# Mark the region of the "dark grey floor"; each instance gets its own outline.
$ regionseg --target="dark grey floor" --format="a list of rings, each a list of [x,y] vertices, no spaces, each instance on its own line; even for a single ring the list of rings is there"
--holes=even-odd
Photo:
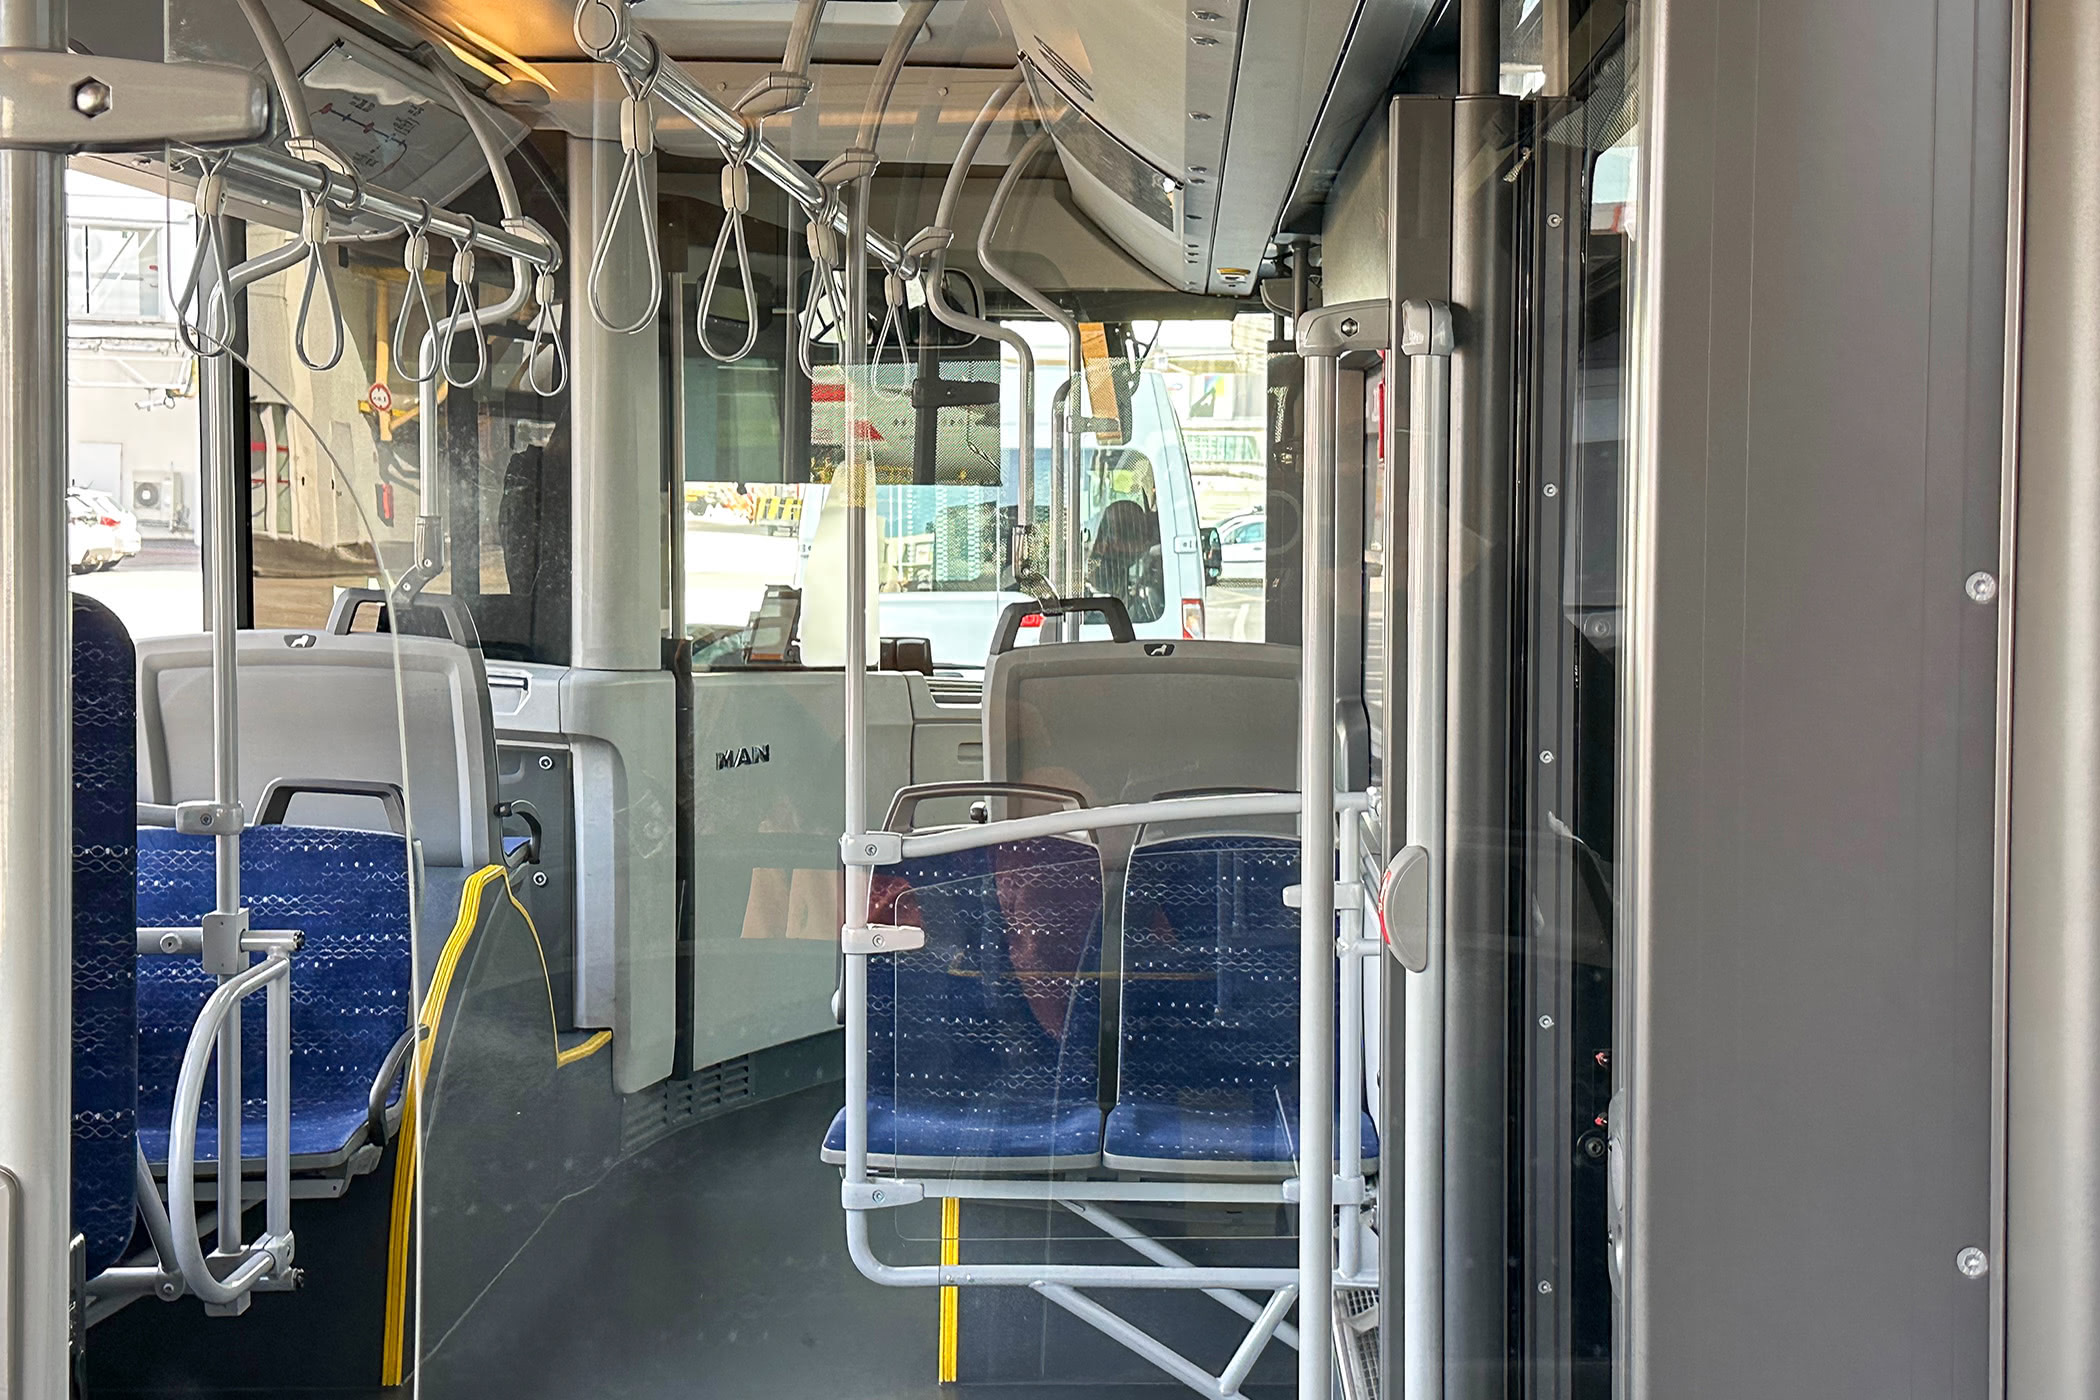
[[[990,1396],[1005,1400],[1167,1400],[1190,1393],[1175,1383],[941,1386],[937,1382],[938,1295],[931,1289],[887,1289],[865,1281],[846,1258],[836,1169],[820,1163],[816,1148],[843,1092],[834,1082],[701,1122],[620,1163],[591,1187],[566,1200],[448,1336],[422,1338],[421,1395],[429,1400],[943,1400]],[[296,1344],[314,1316],[284,1314],[279,1327],[261,1304],[250,1317],[217,1324],[142,1304],[95,1331],[101,1364],[91,1364],[90,1400],[119,1397],[306,1396],[328,1400],[401,1400],[407,1393],[346,1384],[323,1390],[269,1383],[312,1369],[276,1368],[269,1379],[251,1368],[186,1363],[195,1347],[244,1349],[257,1323],[276,1334],[262,1344]],[[877,1249],[894,1263],[936,1260],[938,1215],[931,1203],[879,1216]],[[302,1205],[310,1218],[352,1202]],[[111,1355],[135,1347],[152,1358]]]

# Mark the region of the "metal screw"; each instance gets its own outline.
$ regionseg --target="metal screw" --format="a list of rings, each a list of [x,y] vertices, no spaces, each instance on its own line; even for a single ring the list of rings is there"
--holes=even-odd
[[[1994,576],[1988,572],[1980,570],[1971,574],[1965,581],[1965,592],[1970,599],[1979,604],[1988,604],[1996,598],[1998,591],[1998,583]]]
[[[1550,213],[1547,218],[1547,223],[1550,228],[1557,228],[1561,227],[1564,221],[1562,215],[1558,213]]]
[[[877,933],[871,936],[871,945],[878,948],[884,946],[884,935]]]
[[[886,1193],[879,1189],[871,1193],[871,1200],[876,1204],[882,1204],[886,1199]]]
[[[1552,751],[1547,750],[1540,753],[1539,760],[1542,765],[1549,765],[1554,762],[1555,756]]]
[[[1981,1247],[1971,1246],[1960,1250],[1956,1258],[1956,1267],[1963,1276],[1970,1279],[1982,1278],[1989,1270],[1989,1261],[1986,1253]]]
[[[1541,1015],[1538,1019],[1538,1023],[1541,1029],[1546,1030],[1552,1029],[1555,1023],[1553,1017],[1549,1014],[1545,1015]]]
[[[544,771],[551,771],[554,766],[554,760],[551,755],[542,755],[538,761],[539,767]]]
[[[1537,1291],[1542,1295],[1551,1295],[1554,1291],[1552,1283],[1548,1280],[1540,1280],[1537,1286]]]
[[[536,887],[544,888],[548,883],[548,878],[547,873],[543,872],[535,872],[532,878],[532,884]]]
[[[869,844],[864,849],[866,855],[872,857],[878,853],[878,847],[873,844]]]
[[[97,117],[109,111],[113,104],[113,92],[108,84],[90,76],[74,86],[72,93],[72,103],[75,110],[81,115],[90,119]]]
[[[1354,337],[1360,329],[1359,323],[1354,317],[1343,319],[1339,326],[1340,333],[1346,337]]]
[[[1550,499],[1558,496],[1558,488],[1557,484],[1548,482],[1543,486],[1543,494]]]
[[[210,827],[213,823],[213,819],[212,815],[208,813],[200,814],[199,824],[204,827]]]

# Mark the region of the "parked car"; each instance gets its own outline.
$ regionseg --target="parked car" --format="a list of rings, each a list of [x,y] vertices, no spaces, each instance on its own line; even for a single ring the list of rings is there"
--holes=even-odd
[[[1228,581],[1261,580],[1265,573],[1266,547],[1266,513],[1257,511],[1229,517],[1218,525],[1222,559],[1222,579]]]
[[[69,561],[74,574],[106,570],[139,553],[143,545],[135,515],[121,507],[107,492],[74,486],[68,492],[69,538]]]

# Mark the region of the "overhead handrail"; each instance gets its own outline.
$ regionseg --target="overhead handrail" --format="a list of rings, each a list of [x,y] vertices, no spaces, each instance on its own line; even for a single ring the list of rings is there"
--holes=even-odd
[[[968,132],[946,179],[934,222],[909,241],[908,251],[923,255],[925,298],[936,318],[953,329],[1000,341],[1012,351],[1019,363],[1018,461],[1016,471],[1016,517],[1011,547],[1017,584],[1025,568],[1032,568],[1032,541],[1037,537],[1034,525],[1034,441],[1035,383],[1033,350],[1024,336],[1008,326],[963,311],[947,302],[944,285],[947,250],[954,238],[953,220],[964,180],[995,118],[1022,86],[1023,74],[1018,68],[989,97]]]
[[[789,114],[803,106],[813,86],[808,74],[812,44],[828,0],[800,0],[791,28],[781,68],[765,74],[737,100],[734,110],[756,122],[769,116]]]
[[[555,281],[552,276],[560,261],[559,247],[543,227],[526,215],[501,144],[481,107],[446,63],[435,45],[425,45],[422,60],[451,97],[478,144],[497,193],[504,229],[536,239],[553,252],[550,264],[539,268],[513,256],[511,291],[491,305],[475,305],[473,297],[474,244],[459,245],[454,260],[454,279],[458,286],[441,362],[447,366],[447,382],[456,388],[468,388],[486,374],[489,360],[485,339],[478,334],[481,328],[509,319],[523,306],[529,283],[537,304],[528,356],[536,356],[543,339],[554,339],[560,357],[558,326],[553,315]],[[477,374],[463,384],[451,375],[452,348],[463,327],[476,331]],[[541,390],[533,361],[528,357],[527,378],[533,389],[546,397],[566,384],[566,360],[561,361],[554,390]]]
[[[1041,129],[1027,141],[1001,177],[978,234],[975,251],[985,272],[1020,297],[1025,303],[1063,330],[1067,339],[1068,373],[1054,395],[1051,467],[1052,537],[1067,544],[1057,572],[1065,576],[1055,581],[1058,592],[1073,592],[1082,586],[1076,524],[1084,420],[1072,403],[1081,381],[1084,351],[1077,318],[1020,276],[993,251],[992,236],[1027,165],[1052,141],[1048,129]],[[1070,637],[1079,637],[1075,626]]]
[[[674,63],[662,61],[657,44],[637,28],[627,6],[619,0],[579,0],[572,30],[580,48],[597,61],[609,63],[635,79],[655,73],[652,96],[719,143],[739,142],[748,123],[736,112],[702,89]],[[844,232],[849,218],[844,205],[827,204],[824,187],[787,155],[760,138],[753,146],[747,166],[813,215],[823,211],[828,221]],[[893,241],[869,231],[864,240],[872,258],[886,266],[898,266],[902,251]]]
[[[661,49],[649,42],[650,62],[639,76],[623,66],[615,69],[625,90],[620,115],[621,168],[609,203],[606,225],[599,235],[588,279],[587,302],[599,326],[615,334],[634,334],[653,322],[662,301],[664,285],[653,210],[648,207],[645,163],[653,156],[655,131],[651,97],[663,71]],[[627,204],[635,206],[643,240],[650,290],[642,311],[630,320],[620,321],[606,313],[602,299],[602,283],[614,237]]]
[[[818,184],[830,189],[874,174],[879,164],[877,145],[880,129],[907,54],[933,12],[935,0],[912,0],[892,35],[879,64],[854,142],[825,164],[816,177]]]

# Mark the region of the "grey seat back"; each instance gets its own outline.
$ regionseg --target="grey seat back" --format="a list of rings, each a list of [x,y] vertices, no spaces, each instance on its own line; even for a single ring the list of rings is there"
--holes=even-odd
[[[477,868],[498,858],[493,726],[481,653],[446,639],[384,634],[333,635],[325,631],[256,630],[240,633],[237,643],[241,798],[252,821],[264,792],[274,780],[357,780],[398,784],[405,791],[415,834],[429,866]],[[208,635],[152,639],[138,644],[140,797],[163,805],[210,798],[212,781],[212,689]],[[292,823],[386,830],[389,820],[380,802],[354,796],[300,795],[287,816]]]
[[[1020,647],[990,657],[985,675],[983,709],[987,780],[1042,784],[1078,791],[1090,806],[1147,800],[1171,793],[1223,788],[1293,790],[1297,787],[1298,648],[1278,645],[1141,639],[1135,642],[1073,642]]]

